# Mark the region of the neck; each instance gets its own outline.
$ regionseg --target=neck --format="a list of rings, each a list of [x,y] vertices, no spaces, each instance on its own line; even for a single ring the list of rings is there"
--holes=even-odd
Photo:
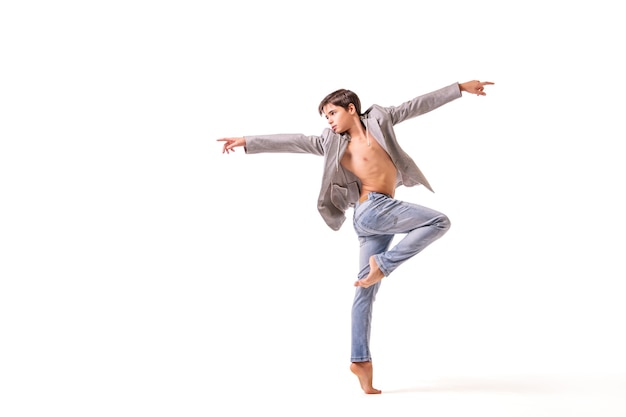
[[[347,132],[352,139],[361,140],[366,140],[367,136],[367,132],[364,125],[358,120],[359,121],[352,126]]]

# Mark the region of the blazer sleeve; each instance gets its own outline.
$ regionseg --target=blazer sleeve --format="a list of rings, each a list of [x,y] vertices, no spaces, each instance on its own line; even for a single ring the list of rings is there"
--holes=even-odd
[[[245,150],[247,154],[264,153],[307,153],[317,155],[324,155],[323,138],[319,136],[309,136],[301,134],[273,134],[271,135],[262,135],[244,136],[246,143]]]
[[[461,92],[458,83],[453,84],[435,91],[422,95],[406,102],[398,106],[392,107],[387,107],[386,109],[391,118],[393,125],[414,117],[424,114],[456,99],[461,97]]]

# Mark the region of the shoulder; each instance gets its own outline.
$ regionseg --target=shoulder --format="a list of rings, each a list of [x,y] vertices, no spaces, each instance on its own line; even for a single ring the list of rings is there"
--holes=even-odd
[[[385,118],[389,117],[390,112],[392,109],[392,107],[386,107],[376,104],[375,104],[370,107],[363,113],[363,117],[368,119],[372,119],[381,120]]]
[[[326,143],[335,143],[341,136],[341,134],[335,133],[332,129],[328,128],[325,128],[322,132],[320,136],[323,142]]]
[[[329,128],[325,128],[322,132],[321,136],[323,139],[327,139],[332,137],[333,135],[337,135]]]

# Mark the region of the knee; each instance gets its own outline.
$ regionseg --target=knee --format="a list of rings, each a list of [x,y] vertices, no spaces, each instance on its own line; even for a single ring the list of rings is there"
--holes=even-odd
[[[444,214],[440,214],[437,218],[435,224],[436,227],[441,230],[445,232],[446,231],[451,227],[451,222],[449,218]]]

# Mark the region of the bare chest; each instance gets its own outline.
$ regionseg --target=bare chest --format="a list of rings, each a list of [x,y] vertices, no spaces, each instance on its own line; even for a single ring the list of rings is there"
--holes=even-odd
[[[369,142],[365,140],[354,140],[350,142],[341,160],[341,164],[345,167],[358,175],[363,171],[378,170],[395,170],[395,167],[388,154],[378,143],[375,139],[371,138]]]

